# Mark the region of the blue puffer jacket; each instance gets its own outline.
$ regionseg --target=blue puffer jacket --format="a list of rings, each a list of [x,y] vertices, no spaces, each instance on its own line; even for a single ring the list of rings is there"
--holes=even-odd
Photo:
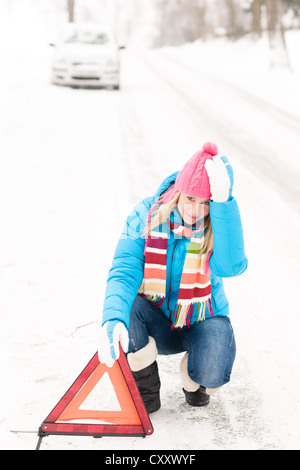
[[[129,216],[126,222],[115,252],[112,266],[109,272],[105,297],[102,323],[113,319],[122,321],[128,329],[130,318],[130,311],[143,278],[145,257],[144,256],[145,241],[143,234],[149,210],[152,205],[177,177],[177,172],[166,178],[154,196],[146,198],[138,204]],[[247,268],[247,260],[244,249],[243,231],[237,201],[233,198],[225,203],[210,203],[210,212],[214,241],[214,249],[209,262],[212,292],[212,304],[214,315],[225,316],[229,315],[229,305],[224,290],[222,278],[236,276],[242,273]],[[179,239],[172,237],[168,240],[167,263],[166,297],[161,309],[169,319],[178,300],[178,294],[183,266],[186,252],[190,239],[183,237]],[[196,318],[192,317],[191,324],[195,322]]]

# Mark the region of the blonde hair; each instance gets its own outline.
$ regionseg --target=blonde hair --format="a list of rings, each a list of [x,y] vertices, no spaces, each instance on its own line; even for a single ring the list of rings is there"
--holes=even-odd
[[[145,228],[145,232],[146,236],[149,236],[152,230],[163,223],[168,219],[170,215],[177,205],[181,193],[177,193],[171,201],[161,204],[154,208],[155,213],[152,219],[149,220]],[[204,224],[200,226],[196,232],[205,231],[204,242],[199,251],[199,255],[210,253],[213,249],[213,237],[210,213],[204,219]]]

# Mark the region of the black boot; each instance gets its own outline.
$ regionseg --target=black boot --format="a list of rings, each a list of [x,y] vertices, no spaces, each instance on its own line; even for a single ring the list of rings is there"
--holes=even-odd
[[[160,381],[157,362],[155,361],[149,366],[139,371],[132,371],[132,373],[148,414],[152,413],[160,409],[161,404],[160,399]]]
[[[200,387],[197,391],[193,392],[190,392],[186,391],[183,387],[183,391],[185,395],[186,401],[189,405],[194,406],[198,406],[198,407],[207,405],[208,404],[210,400],[210,396],[206,393],[206,388],[201,386]]]

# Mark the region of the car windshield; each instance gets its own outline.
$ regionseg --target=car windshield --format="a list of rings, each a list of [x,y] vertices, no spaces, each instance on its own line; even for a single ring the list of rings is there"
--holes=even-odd
[[[80,30],[75,30],[65,39],[64,43],[69,43],[93,44],[103,45],[107,43],[108,41],[108,37],[105,33],[92,31]]]

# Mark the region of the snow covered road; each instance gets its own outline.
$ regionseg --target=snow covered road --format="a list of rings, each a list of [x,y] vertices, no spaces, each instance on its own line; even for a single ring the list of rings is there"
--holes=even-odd
[[[231,318],[236,334],[238,352],[231,383],[212,398],[210,406],[204,409],[192,409],[184,403],[178,371],[180,356],[159,358],[162,384],[162,409],[151,416],[155,432],[148,438],[104,438],[98,441],[91,438],[47,437],[42,446],[47,449],[299,449],[299,349],[298,345],[299,307],[299,242],[299,167],[295,150],[299,141],[299,116],[270,107],[259,97],[249,100],[249,93],[238,90],[233,85],[178,63],[178,59],[167,55],[165,51],[144,53],[125,51],[122,60],[122,86],[119,92],[108,90],[75,90],[50,86],[49,58],[42,58],[34,63],[35,81],[24,74],[15,82],[5,79],[6,92],[1,96],[0,133],[1,172],[0,177],[2,254],[0,268],[1,290],[1,375],[6,378],[2,391],[0,418],[0,448],[33,449],[37,439],[34,434],[12,433],[11,430],[35,430],[87,363],[97,348],[98,329],[107,273],[124,219],[135,203],[155,190],[166,175],[182,167],[186,160],[207,140],[218,142],[220,153],[228,155],[235,168],[235,195],[238,199],[243,219],[249,268],[241,278],[225,280],[231,306]]]

